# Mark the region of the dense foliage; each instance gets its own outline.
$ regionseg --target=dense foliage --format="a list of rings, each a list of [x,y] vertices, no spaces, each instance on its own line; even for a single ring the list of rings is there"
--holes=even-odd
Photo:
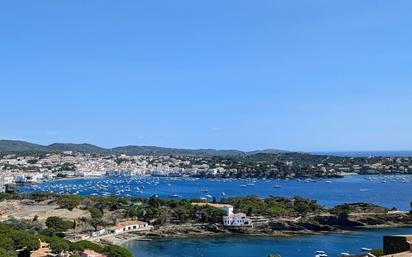
[[[236,208],[250,216],[253,215],[280,216],[285,216],[304,215],[308,213],[313,213],[322,210],[322,207],[314,200],[307,199],[302,197],[295,197],[291,198],[270,196],[270,197],[264,199],[257,196],[247,196],[243,197],[234,197],[225,199],[221,199],[223,203],[227,203],[232,205]]]
[[[63,219],[63,218],[55,216],[50,216],[52,217],[48,217],[46,221],[46,226],[47,226],[49,230],[59,232],[64,232],[68,230],[73,227],[73,223],[69,221]]]
[[[226,213],[222,210],[207,206],[199,206],[193,205],[191,200],[178,200],[180,201],[159,199],[155,197],[152,197],[148,199],[139,199],[140,201],[138,205],[133,205],[133,204],[125,209],[125,217],[136,218],[149,221],[153,219],[155,224],[163,224],[168,222],[183,223],[191,220],[202,223],[217,223],[221,222],[222,218]]]
[[[0,224],[0,257],[17,257],[17,251],[26,251],[28,252],[39,249],[40,245],[40,241],[49,243],[49,246],[53,253],[57,254],[64,251],[68,251],[74,254],[79,254],[85,249],[90,249],[107,255],[110,257],[132,257],[131,253],[122,247],[110,245],[104,247],[88,241],[71,242],[57,236],[49,236],[41,232],[28,229],[19,229],[13,226],[5,224]]]

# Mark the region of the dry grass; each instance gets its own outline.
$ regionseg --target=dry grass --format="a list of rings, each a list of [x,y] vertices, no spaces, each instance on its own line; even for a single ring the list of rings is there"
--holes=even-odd
[[[39,222],[44,222],[48,217],[53,216],[57,216],[68,219],[74,219],[82,217],[90,217],[89,211],[81,210],[76,208],[72,211],[65,209],[60,208],[56,205],[48,204],[47,202],[37,203],[33,201],[25,201],[11,200],[7,201],[0,202],[0,209],[3,213],[0,217],[0,221],[6,220],[11,216],[17,219],[21,219],[32,220],[37,215]]]

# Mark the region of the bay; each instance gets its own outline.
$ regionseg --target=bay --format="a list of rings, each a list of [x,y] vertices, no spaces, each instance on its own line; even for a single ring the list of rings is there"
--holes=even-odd
[[[196,256],[203,257],[266,257],[269,253],[281,255],[283,257],[311,257],[315,256],[315,252],[319,250],[325,251],[331,257],[338,257],[342,252],[355,253],[360,253],[362,247],[366,247],[374,249],[378,248],[382,248],[382,239],[383,235],[401,234],[412,234],[412,228],[398,228],[396,229],[372,229],[343,234],[323,234],[299,236],[285,238],[281,237],[229,237],[201,239],[158,240],[156,241],[132,241],[126,242],[123,246],[130,250],[135,257],[192,257]]]
[[[36,185],[27,185],[18,187],[23,192],[45,191],[70,194],[91,195],[106,195],[148,197],[155,195],[164,198],[170,198],[170,194],[177,194],[177,199],[198,199],[202,197],[207,199],[236,196],[255,195],[266,197],[270,195],[281,196],[301,196],[316,200],[323,206],[332,207],[338,204],[356,202],[369,202],[390,208],[394,207],[401,210],[410,210],[409,204],[412,199],[412,175],[377,175],[373,176],[356,175],[340,178],[314,180],[310,182],[302,180],[277,180],[269,179],[265,180],[253,179],[207,179],[156,177],[115,177],[68,179],[46,182]],[[208,192],[203,192],[206,188]]]

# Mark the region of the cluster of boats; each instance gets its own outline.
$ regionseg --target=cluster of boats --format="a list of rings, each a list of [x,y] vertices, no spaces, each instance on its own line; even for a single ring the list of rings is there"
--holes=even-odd
[[[227,196],[225,191],[229,190],[229,194],[233,195],[238,194],[236,187],[244,188],[245,190],[239,195],[252,194],[262,190],[267,190],[266,194],[271,194],[270,189],[279,189],[293,185],[296,187],[296,183],[316,183],[314,182],[329,184],[337,182],[333,179],[329,180],[323,179],[287,179],[239,179],[235,178],[215,179],[208,179],[173,177],[154,177],[150,176],[136,177],[122,177],[93,178],[69,179],[57,180],[38,184],[21,186],[19,189],[25,192],[44,191],[62,194],[105,196],[111,196],[146,197],[159,194],[163,197],[176,198],[199,198],[203,200],[211,200],[215,197],[218,198]],[[408,183],[412,182],[412,175],[372,175],[370,176],[361,176],[359,185],[363,186],[355,190],[362,192],[373,190],[373,184],[380,183]],[[214,189],[209,191],[208,187]],[[362,183],[362,181],[367,181],[367,183]]]
[[[145,186],[156,187],[161,183],[160,179],[155,177],[147,177],[143,178],[135,177],[115,177],[117,178],[97,179],[92,179],[88,180],[84,179],[71,180],[72,183],[67,183],[67,180],[59,180],[49,183],[45,183],[41,185],[31,185],[28,191],[44,191],[61,194],[65,194],[103,196],[108,196],[112,195],[119,196],[134,196],[144,193]]]

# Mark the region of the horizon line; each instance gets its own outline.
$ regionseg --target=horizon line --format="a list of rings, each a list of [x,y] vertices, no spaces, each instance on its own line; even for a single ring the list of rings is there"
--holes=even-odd
[[[198,147],[194,148],[188,147],[163,146],[146,144],[126,144],[124,145],[120,144],[116,146],[102,146],[99,144],[84,142],[80,143],[66,142],[54,142],[49,144],[39,143],[23,139],[14,139],[0,138],[0,141],[13,141],[22,142],[44,146],[49,146],[55,144],[70,144],[79,145],[86,144],[95,146],[100,148],[107,149],[111,149],[121,147],[133,146],[142,147],[153,147],[166,148],[188,150],[205,150],[228,151],[238,151],[246,153],[256,151],[274,150],[290,152],[316,153],[358,153],[389,152],[412,152],[412,149],[408,149],[384,150],[381,149],[377,150],[330,150],[293,150],[285,148],[270,147],[256,148],[252,150],[242,150],[238,148],[224,148],[202,147]]]

